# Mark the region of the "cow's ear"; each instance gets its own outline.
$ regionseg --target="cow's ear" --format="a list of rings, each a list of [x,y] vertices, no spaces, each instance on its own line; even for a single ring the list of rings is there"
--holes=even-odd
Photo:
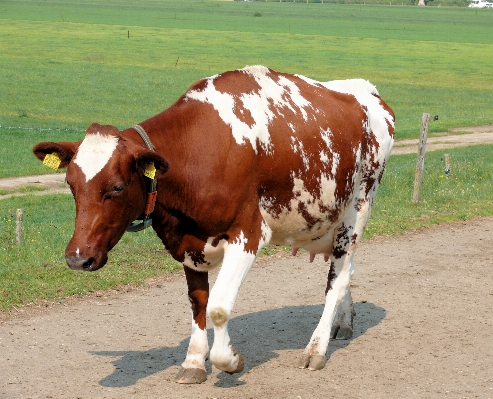
[[[144,174],[150,177],[154,176],[154,177],[158,179],[164,175],[169,169],[169,164],[165,158],[156,153],[152,151],[141,151],[136,157],[136,164],[139,171]],[[153,170],[153,169],[155,169],[155,176]]]
[[[67,167],[74,155],[81,142],[42,142],[34,146],[33,151],[34,155],[46,165],[55,169]]]

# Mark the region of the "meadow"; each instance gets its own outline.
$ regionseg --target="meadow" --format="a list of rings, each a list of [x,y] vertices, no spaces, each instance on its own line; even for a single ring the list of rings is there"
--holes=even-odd
[[[0,149],[0,177],[50,173],[30,152],[36,141],[81,140],[87,126],[94,121],[127,128],[170,106],[195,81],[206,76],[247,65],[262,64],[284,72],[300,73],[318,80],[326,80],[362,77],[376,84],[382,96],[396,112],[396,139],[418,137],[422,112],[440,115],[430,126],[430,134],[455,127],[493,123],[493,35],[493,11],[451,7],[386,6],[289,3],[156,0],[136,3],[119,0],[77,2],[73,0],[33,1],[1,1],[0,8],[0,136],[4,141]],[[65,265],[63,252],[73,230],[74,204],[70,195],[28,196],[0,200],[0,309],[9,310],[30,301],[61,298],[142,281],[179,267],[167,254],[152,231],[126,235],[113,251],[107,266],[97,273],[73,273]],[[410,203],[416,155],[391,156],[365,237],[392,234],[441,222],[493,214],[492,177],[493,146],[477,146],[447,151],[452,155],[452,175],[443,173],[442,151],[427,154],[422,200],[418,205]],[[24,242],[20,247],[14,243],[14,215],[17,207],[25,210]]]
[[[419,132],[419,122],[423,112],[439,115],[439,120],[430,127],[432,132],[460,126],[485,124],[493,122],[493,71],[491,67],[493,48],[493,11],[463,8],[285,3],[157,0],[141,4],[117,0],[101,2],[47,1],[3,1],[0,5],[0,86],[2,93],[0,100],[0,135],[5,132],[5,126],[44,129],[56,129],[82,131],[93,121],[126,127],[155,114],[169,106],[197,79],[227,70],[258,64],[286,72],[299,73],[318,80],[326,80],[362,77],[376,84],[382,96],[397,113],[397,138],[415,137]]]

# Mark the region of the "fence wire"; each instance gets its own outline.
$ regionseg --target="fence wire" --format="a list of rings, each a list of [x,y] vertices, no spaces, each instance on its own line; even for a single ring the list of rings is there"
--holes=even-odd
[[[85,129],[73,128],[52,128],[30,127],[24,127],[8,126],[4,126],[0,125],[0,129],[9,130],[21,130],[36,131],[40,131],[65,132],[85,132]]]
[[[20,130],[39,131],[68,132],[85,132],[85,129],[75,128],[54,128],[50,127],[46,128],[38,127],[13,126],[9,125],[8,126],[0,125],[0,130]],[[484,116],[484,117],[469,115],[458,116],[456,115],[451,116],[440,114],[438,114],[439,119],[444,120],[442,119],[452,120],[450,119],[459,120],[482,120],[480,121],[488,120],[487,124],[488,123],[493,123],[491,117]],[[411,118],[396,118],[396,125],[402,122],[406,122],[411,121],[421,122],[422,118],[421,117]],[[437,114],[430,113],[432,117]],[[433,123],[433,120],[429,121]]]

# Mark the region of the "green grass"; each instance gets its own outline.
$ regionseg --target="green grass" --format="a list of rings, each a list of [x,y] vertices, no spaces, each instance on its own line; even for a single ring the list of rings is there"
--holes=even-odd
[[[81,139],[85,136],[83,131],[66,130],[56,131],[48,131],[13,129],[0,130],[0,137],[6,145],[0,146],[0,178],[54,173],[54,171],[43,165],[32,153],[32,149],[35,144],[42,141],[76,141]]]
[[[73,231],[74,201],[70,195],[48,195],[42,197],[36,196],[18,197],[0,201],[0,309],[8,310],[15,306],[42,299],[55,299],[77,294],[118,287],[125,284],[141,284],[146,278],[175,270],[181,266],[166,254],[160,241],[151,229],[135,234],[127,233],[110,254],[108,264],[102,269],[94,273],[74,272],[65,265],[64,251]],[[451,174],[447,176],[444,172],[443,151],[428,152],[426,156],[421,201],[414,205],[411,200],[413,187],[416,155],[396,155],[391,157],[374,205],[371,218],[365,233],[366,238],[379,234],[399,234],[406,230],[428,226],[438,223],[475,217],[493,215],[493,198],[491,194],[493,181],[493,144],[446,150],[451,156]],[[24,222],[23,245],[17,245],[15,241],[15,214],[17,208],[24,208]],[[268,246],[262,253],[267,256],[279,250]]]
[[[73,272],[67,266],[64,259],[64,251],[73,231],[74,201],[70,195],[47,195],[19,197],[0,200],[0,310],[9,310],[16,306],[37,300],[62,298],[67,296],[118,287],[127,284],[140,284],[147,278],[175,270],[180,265],[166,254],[160,241],[151,229],[137,234],[126,233],[111,253],[109,263],[102,269],[95,273]],[[15,237],[15,216],[17,207],[24,209],[22,245],[17,245]]]
[[[411,202],[413,193],[416,162],[416,154],[411,154],[391,156],[374,204],[372,215],[365,233],[367,238],[379,234],[397,234],[410,229],[415,229],[440,223],[467,219],[478,216],[493,216],[493,170],[491,166],[493,159],[493,145],[480,145],[475,146],[429,152],[425,156],[425,170],[422,185],[420,201],[417,205]],[[445,163],[443,157],[446,152],[451,155],[451,171],[450,175],[445,175]]]
[[[33,192],[38,191],[44,191],[48,189],[47,187],[33,186],[29,185],[29,186],[20,187],[12,189],[0,189],[0,196],[18,193],[20,193],[24,194]]]
[[[250,3],[238,2],[157,0],[143,3],[131,3],[121,0],[79,3],[74,0],[48,1],[3,1],[0,5],[0,85],[3,94],[0,98],[0,125],[24,128],[51,128],[83,130],[92,122],[108,123],[123,128],[141,121],[169,106],[196,80],[212,74],[253,64],[263,64],[278,70],[302,74],[321,80],[362,77],[375,82],[383,98],[396,110],[397,138],[418,137],[422,112],[440,115],[439,121],[431,125],[430,132],[444,131],[452,127],[493,123],[493,71],[491,67],[493,12],[466,8],[317,4],[260,2]],[[11,161],[2,157],[0,169]],[[0,129],[0,135],[8,134],[6,129]]]

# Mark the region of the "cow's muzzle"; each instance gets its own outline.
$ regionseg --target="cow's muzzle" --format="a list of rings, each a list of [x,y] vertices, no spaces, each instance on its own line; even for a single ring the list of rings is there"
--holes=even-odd
[[[71,269],[76,270],[93,271],[99,268],[96,263],[96,262],[95,258],[91,257],[92,258],[84,258],[77,256],[68,256],[65,258],[68,265]]]

